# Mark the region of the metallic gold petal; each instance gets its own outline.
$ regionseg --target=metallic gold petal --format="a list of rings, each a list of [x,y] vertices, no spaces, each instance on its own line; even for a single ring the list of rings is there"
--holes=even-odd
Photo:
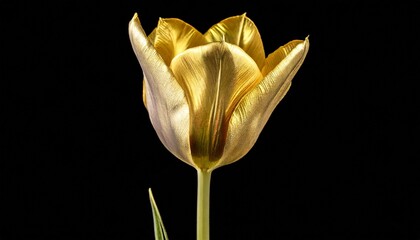
[[[142,98],[144,105],[146,108],[147,110],[147,93],[146,84],[147,80],[145,75],[143,74],[142,94]]]
[[[265,54],[262,40],[258,30],[254,23],[244,13],[242,15],[230,17],[212,26],[204,35],[208,42],[221,41],[225,41],[236,45],[242,48],[247,54],[253,58],[256,63],[261,70],[263,66],[265,61]]]
[[[189,48],[194,47],[201,45],[206,44],[206,41],[203,35],[193,27],[187,23],[179,19],[173,18],[160,18],[156,30],[154,37],[154,45],[156,49],[162,57],[167,65],[169,66],[171,61],[175,56]]]
[[[260,70],[253,60],[240,48],[234,45],[224,42],[215,42],[202,46],[189,49],[179,55],[172,60],[171,68],[176,78],[184,90],[190,109],[190,143],[193,160],[200,169],[211,169],[223,155],[228,128],[231,116],[238,103],[247,92],[254,87],[261,81],[262,77]]]
[[[265,76],[279,64],[295,47],[299,44],[303,42],[302,40],[293,40],[280,47],[275,51],[273,53],[269,54],[265,62],[265,64],[262,70],[263,77],[264,76]]]
[[[242,100],[238,105],[233,114],[229,124],[229,128],[228,137],[226,141],[225,153],[219,163],[218,167],[234,162],[242,157],[252,148],[274,109],[284,96],[290,87],[293,78],[303,62],[309,49],[309,40],[307,37],[306,40],[296,45],[278,65],[250,92]]]
[[[143,90],[142,93],[142,97],[144,105],[146,108],[147,110],[147,101],[146,92],[147,94],[146,86],[146,82],[147,80],[145,75],[143,73],[143,82],[142,86]],[[148,37],[151,43],[154,44],[156,35],[156,27],[149,35]]]
[[[193,165],[189,148],[189,112],[188,105],[181,87],[177,82],[168,66],[164,62],[146,35],[136,13],[129,24],[129,36],[134,51],[143,71],[144,77],[144,95],[145,101],[151,122],[159,138],[165,147],[174,155],[188,164]]]

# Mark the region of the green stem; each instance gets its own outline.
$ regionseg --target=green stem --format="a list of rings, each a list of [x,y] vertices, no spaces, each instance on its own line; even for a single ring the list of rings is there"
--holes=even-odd
[[[210,172],[203,170],[197,170],[198,179],[197,200],[197,236],[196,240],[210,240],[209,221],[210,196],[210,190],[211,170]]]

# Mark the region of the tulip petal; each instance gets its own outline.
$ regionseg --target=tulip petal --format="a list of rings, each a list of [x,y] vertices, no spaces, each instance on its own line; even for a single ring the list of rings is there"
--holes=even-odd
[[[146,84],[147,80],[145,75],[143,74],[142,94],[142,98],[144,105],[146,108],[147,110],[147,93]]]
[[[175,18],[160,18],[156,29],[154,35],[152,35],[153,33],[148,37],[154,37],[154,45],[156,49],[162,57],[167,65],[169,66],[171,61],[175,56],[189,48],[194,47],[201,45],[206,44],[206,40],[203,35],[192,26],[185,22],[179,19]]]
[[[249,90],[253,88],[262,80],[262,75],[258,67],[252,59],[240,48],[232,44],[224,42],[215,42],[202,46],[189,49],[175,57],[172,61],[171,68],[176,78],[184,90],[190,109],[190,144],[193,160],[200,169],[211,169],[224,154],[224,150],[230,118],[234,110],[241,99]]]
[[[275,51],[273,53],[269,54],[265,62],[265,64],[262,70],[263,77],[264,76],[265,76],[270,72],[288,55],[298,44],[302,43],[302,40],[293,40],[284,45],[280,47]]]
[[[174,77],[172,72],[162,59],[145,33],[136,13],[129,24],[129,36],[134,51],[143,71],[144,77],[145,96],[150,119],[153,126],[159,138],[166,148],[174,155],[188,164],[192,165],[191,156],[189,149],[189,141],[188,137],[189,127],[189,111],[187,102],[185,98],[183,90]]]
[[[261,37],[257,28],[251,19],[246,17],[246,13],[241,15],[227,18],[216,24],[211,27],[204,35],[208,42],[223,41],[234,44],[242,48],[247,54],[253,58],[256,63],[261,70],[263,66],[265,61],[265,54],[263,45]]]
[[[273,70],[269,72],[259,84],[259,85],[246,95],[238,105],[233,114],[229,126],[224,156],[217,167],[231,163],[241,158],[252,148],[274,109],[285,95],[289,88],[292,80],[302,64],[306,56],[309,49],[309,38],[297,44]]]
[[[142,87],[143,91],[142,92],[142,96],[143,102],[147,110],[147,93],[146,82],[147,80],[145,75],[143,73],[143,83]],[[152,44],[154,44],[155,40],[156,32],[156,27],[148,36],[148,37]]]

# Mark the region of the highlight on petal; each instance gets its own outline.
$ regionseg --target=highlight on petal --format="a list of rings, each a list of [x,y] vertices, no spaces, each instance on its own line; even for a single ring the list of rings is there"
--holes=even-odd
[[[149,37],[154,38],[154,45],[159,54],[161,55],[167,65],[169,66],[171,61],[175,56],[189,48],[198,46],[206,44],[206,40],[203,35],[192,26],[181,20],[176,18],[160,18],[158,24],[158,25]]]
[[[277,66],[294,48],[299,44],[303,42],[302,40],[293,40],[280,47],[275,51],[273,53],[269,54],[265,62],[265,64],[262,70],[263,77],[264,76],[265,76]]]
[[[309,49],[309,39],[307,38],[292,48],[280,63],[271,71],[264,78],[255,88],[246,95],[238,105],[233,114],[229,124],[229,130],[227,136],[225,152],[217,167],[232,163],[242,157],[252,148],[274,109],[285,95],[290,87],[293,78],[303,62]]]
[[[137,14],[136,13],[129,23],[129,36],[134,51],[143,71],[144,77],[144,87],[145,91],[143,96],[146,100],[147,108],[151,122],[159,138],[166,148],[174,155],[188,164],[193,165],[191,158],[188,135],[189,129],[189,112],[188,105],[181,87],[177,82],[172,72],[160,56],[144,32]]]
[[[265,54],[263,45],[261,37],[259,32],[253,21],[246,16],[246,13],[238,16],[229,17],[214,25],[204,34],[205,38],[210,42],[221,41],[225,41],[236,45],[242,48],[256,63],[261,70],[265,61]]]
[[[146,108],[147,110],[147,93],[146,84],[147,80],[145,75],[143,73],[142,89],[142,98],[144,105]]]
[[[200,169],[212,169],[224,154],[225,145],[230,119],[234,110],[244,95],[258,84],[262,79],[262,75],[258,67],[252,59],[240,48],[232,44],[224,42],[215,42],[202,46],[189,49],[177,56],[172,61],[171,68],[177,80],[184,90],[189,105],[190,113],[190,144],[193,161]],[[247,131],[242,127],[239,128],[243,131]]]

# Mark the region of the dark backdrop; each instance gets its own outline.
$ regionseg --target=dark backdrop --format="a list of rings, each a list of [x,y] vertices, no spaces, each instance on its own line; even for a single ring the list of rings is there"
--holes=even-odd
[[[2,138],[0,168],[0,240],[29,239],[54,239],[58,240],[89,239],[153,239],[152,218],[147,189],[152,188],[170,238],[180,240],[195,239],[196,173],[194,169],[173,157],[158,140],[141,99],[142,73],[128,39],[128,23],[136,11],[147,33],[156,26],[159,17],[176,17],[184,20],[203,32],[222,19],[246,12],[259,28],[267,54],[293,39],[302,39],[310,35],[310,50],[287,95],[275,110],[253,149],[240,161],[216,170],[212,177],[211,204],[211,238],[216,240],[233,239],[278,239],[282,240],[325,239],[379,239],[420,240],[419,155],[419,98],[418,21],[419,7],[414,4],[359,1],[342,2],[262,1],[140,1],[73,1],[2,3],[2,82]]]

